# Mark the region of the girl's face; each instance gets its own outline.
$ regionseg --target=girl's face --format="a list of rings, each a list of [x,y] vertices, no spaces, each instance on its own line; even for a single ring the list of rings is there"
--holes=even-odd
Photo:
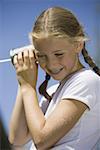
[[[70,42],[68,40],[59,38],[60,39],[54,38],[53,38],[47,37],[49,38],[40,39],[36,40],[34,44],[35,44],[36,52],[36,57],[39,62],[41,68],[46,72],[53,78],[56,80],[60,80],[60,81],[75,71],[76,71],[81,67],[82,69],[82,67],[78,59],[78,56],[77,47],[75,43],[73,44]]]

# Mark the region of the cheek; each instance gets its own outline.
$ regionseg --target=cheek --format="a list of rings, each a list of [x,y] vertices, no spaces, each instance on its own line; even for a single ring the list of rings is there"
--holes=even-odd
[[[75,57],[66,57],[60,62],[67,68],[72,68],[74,65],[76,60]]]

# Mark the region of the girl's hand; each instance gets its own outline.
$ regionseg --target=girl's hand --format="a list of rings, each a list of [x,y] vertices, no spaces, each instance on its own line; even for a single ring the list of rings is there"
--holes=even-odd
[[[19,52],[18,54],[14,56],[13,61],[14,66],[16,70],[17,76],[19,83],[21,86],[26,85],[30,86],[34,88],[36,88],[37,79],[38,71],[38,64],[37,66],[36,61],[35,54],[32,49],[30,50],[27,49],[22,52]]]

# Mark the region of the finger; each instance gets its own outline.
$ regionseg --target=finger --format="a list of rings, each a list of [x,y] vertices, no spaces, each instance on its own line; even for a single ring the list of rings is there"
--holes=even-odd
[[[21,65],[22,67],[23,63],[23,54],[24,53],[20,52],[18,54],[18,61],[19,65]]]
[[[29,65],[29,54],[28,50],[25,50],[23,53],[24,65],[28,67]]]
[[[36,61],[33,50],[29,50],[29,58],[30,62],[30,66],[32,69],[35,63],[35,59]]]
[[[18,64],[18,56],[16,54],[13,58],[13,63],[15,68],[17,69],[19,65]]]

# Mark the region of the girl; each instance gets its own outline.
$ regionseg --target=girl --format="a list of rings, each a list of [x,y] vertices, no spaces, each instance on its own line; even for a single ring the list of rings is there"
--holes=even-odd
[[[100,94],[100,77],[99,79],[100,71],[99,69],[92,60],[87,51],[85,45],[86,38],[82,28],[75,16],[69,10],[57,7],[53,7],[46,10],[38,17],[33,28],[31,35],[35,48],[35,50],[31,49],[26,49],[13,57],[13,63],[16,70],[18,80],[19,84],[18,92],[14,109],[11,118],[9,139],[12,144],[16,146],[21,146],[27,142],[31,139],[33,143],[30,150],[38,149],[36,150],[46,150],[50,149],[55,150],[92,150],[95,146],[100,137]],[[46,73],[46,78],[42,85],[41,85],[39,89],[40,93],[44,96],[39,105],[39,100],[37,94],[36,88],[38,72],[38,64]],[[54,79],[59,81],[59,84],[53,86],[46,91],[48,81],[51,77]],[[79,57],[79,53],[82,53],[85,60],[91,68],[87,68],[80,62]]]

